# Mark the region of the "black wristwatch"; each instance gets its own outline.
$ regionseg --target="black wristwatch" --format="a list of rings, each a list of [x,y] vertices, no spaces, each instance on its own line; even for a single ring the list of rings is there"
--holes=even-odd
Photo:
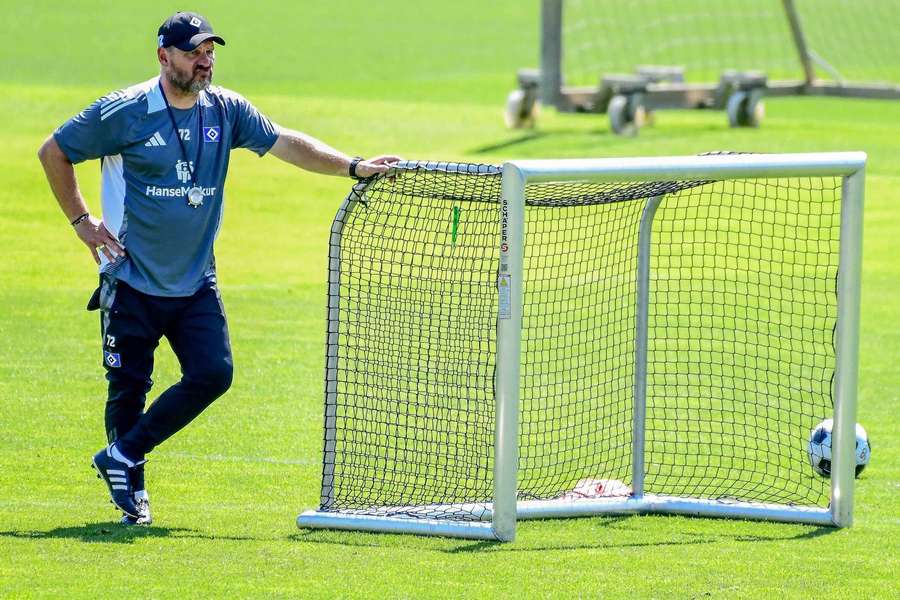
[[[349,165],[349,176],[359,181],[365,179],[365,178],[357,174],[356,169],[360,162],[365,160],[361,157],[357,156],[352,159]]]

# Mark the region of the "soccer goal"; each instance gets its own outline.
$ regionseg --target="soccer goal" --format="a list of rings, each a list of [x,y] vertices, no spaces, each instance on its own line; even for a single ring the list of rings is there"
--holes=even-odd
[[[331,232],[322,489],[319,508],[297,518],[302,526],[513,540],[518,519],[625,513],[673,513],[849,526],[852,521],[864,153],[781,155],[728,154],[666,158],[518,161],[501,165],[404,162],[386,176],[355,187],[338,212]],[[810,431],[823,419],[835,418],[832,479],[815,474],[806,452]]]
[[[763,117],[764,96],[811,95],[900,99],[900,3],[893,0],[684,0],[635,0],[625,3],[602,0],[542,0],[541,71],[520,71],[520,87],[507,98],[507,123],[514,128],[533,124],[536,100],[565,112],[607,112],[613,132],[634,135],[653,111],[672,108],[700,108],[726,110],[731,126],[757,126]]]

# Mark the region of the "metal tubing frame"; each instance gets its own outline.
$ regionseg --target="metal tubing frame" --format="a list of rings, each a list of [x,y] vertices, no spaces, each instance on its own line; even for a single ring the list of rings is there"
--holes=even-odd
[[[864,174],[867,157],[864,152],[838,152],[832,153],[733,155],[615,159],[520,161],[505,164],[517,167],[527,183],[557,181],[592,181],[603,182],[699,179],[802,177],[842,177],[841,230],[839,265],[835,390],[835,449],[832,479],[831,509],[796,507],[739,502],[643,496],[643,447],[633,449],[633,471],[638,486],[633,497],[619,501],[604,499],[595,501],[520,503],[519,518],[619,512],[666,513],[802,522],[843,527],[852,524],[856,398],[858,362],[858,339]],[[639,239],[638,295],[646,293],[649,279],[650,226],[656,207],[648,203],[643,215]],[[642,310],[638,308],[635,396],[647,385],[638,379],[646,376],[646,367],[640,372],[641,353],[646,353],[646,332],[641,331]],[[645,399],[635,397],[635,411],[643,412]],[[643,427],[635,432],[643,438]]]
[[[509,318],[498,318],[498,371],[495,383],[497,400],[494,503],[486,505],[480,521],[453,521],[385,516],[369,516],[327,511],[308,511],[298,516],[297,526],[447,536],[487,540],[513,541],[517,519],[561,517],[604,514],[672,514],[766,520],[846,527],[852,524],[860,294],[860,284],[865,152],[765,155],[731,155],[613,159],[518,161],[503,164],[500,265],[498,275],[508,275],[511,285]],[[787,506],[761,503],[670,497],[643,494],[643,448],[633,451],[640,473],[633,496],[571,501],[516,501],[520,343],[521,337],[525,186],[531,182],[595,181],[599,182],[743,178],[842,176],[841,233],[839,256],[835,388],[834,443],[831,508]],[[651,223],[660,199],[651,198],[642,217],[638,278],[639,296],[648,293]],[[636,350],[636,361],[646,360],[646,330],[642,335],[639,309],[638,338],[644,336],[643,348]],[[640,376],[636,371],[635,394],[646,384],[646,367]]]
[[[648,199],[643,211],[639,230],[636,311],[635,364],[635,375],[633,409],[632,455],[632,494],[634,498],[641,498],[644,493],[645,459],[644,460],[645,443],[648,342],[649,298],[651,239],[653,221],[656,211],[662,200],[661,195]]]
[[[507,298],[506,309],[501,308],[497,323],[497,367],[495,381],[494,496],[489,515],[492,522],[453,521],[385,516],[376,516],[326,511],[306,511],[297,518],[297,527],[348,529],[511,541],[515,539],[517,499],[519,378],[522,312],[522,287],[524,244],[524,180],[515,166],[505,166],[503,170],[499,245],[498,294]],[[359,186],[345,200],[333,224],[330,252],[328,353],[326,371],[325,450],[321,504],[325,508],[331,504],[333,472],[328,471],[328,456],[334,452],[334,439],[328,435],[334,428],[334,413],[337,402],[334,378],[330,376],[336,365],[338,302],[340,287],[340,237],[345,219],[354,205],[355,196],[364,193],[365,187]],[[431,168],[448,172],[472,172],[467,166],[450,163],[428,164],[405,162],[399,165],[404,168]],[[500,291],[503,282],[509,285],[508,293]]]
[[[801,21],[794,0],[782,0],[783,7],[790,26],[794,43],[802,66],[804,71],[806,85],[812,85],[817,79],[814,66],[811,59]]]
[[[830,511],[825,508],[795,507],[773,504],[742,502],[732,502],[651,495],[645,495],[640,498],[630,497],[572,501],[568,502],[550,501],[531,501],[520,503],[519,519],[537,519],[605,515],[636,514],[671,514],[704,517],[759,520],[826,525],[833,525]]]
[[[832,474],[832,498],[831,509],[833,522],[841,527],[852,525],[853,499],[853,487],[855,476],[855,432],[857,401],[858,357],[862,239],[864,192],[864,168],[843,179],[841,204],[840,253],[838,275],[838,316],[836,336],[836,371],[834,389],[835,403]]]
[[[298,528],[354,530],[377,532],[444,536],[483,540],[513,541],[515,536],[517,488],[519,376],[522,306],[522,282],[524,247],[524,180],[514,178],[516,170],[511,168],[511,177],[504,176],[501,206],[501,238],[499,247],[498,294],[502,275],[511,283],[509,314],[498,317],[497,334],[497,372],[495,382],[496,413],[495,426],[494,499],[488,511],[481,511],[482,518],[490,518],[492,522],[474,521],[455,521],[394,516],[362,515],[337,511],[309,510],[299,515],[296,520]],[[337,402],[336,380],[339,312],[341,238],[344,224],[359,200],[365,197],[367,183],[356,184],[340,206],[332,225],[329,247],[329,287],[324,429],[323,471],[320,506],[326,508],[333,503],[333,470],[335,443],[334,433]],[[405,161],[398,166],[406,169],[425,168],[455,173],[484,174],[481,168],[472,170],[469,165],[454,163],[421,163]],[[473,515],[479,511],[470,507]]]
[[[696,179],[759,178],[835,176],[849,176],[865,167],[866,156],[865,152],[828,152],[823,153],[771,154],[750,154],[594,159],[525,160],[512,163],[524,173],[528,183],[577,181],[618,182],[658,181]]]
[[[329,242],[329,263],[327,320],[328,324],[326,343],[324,432],[323,471],[320,501],[320,506],[329,507],[333,501],[334,453],[336,441],[335,436],[335,425],[337,401],[337,383],[336,378],[339,341],[338,323],[340,314],[339,307],[341,271],[340,267],[342,231],[348,217],[352,212],[357,200],[365,193],[365,184],[356,184],[345,198],[338,210],[333,222]]]
[[[541,42],[540,99],[543,104],[549,106],[560,106],[563,83],[562,64],[562,26],[563,0],[542,0],[541,27]]]
[[[523,284],[524,243],[525,177],[513,163],[503,165],[500,223],[501,232],[499,252],[498,291],[504,280],[509,284],[509,311],[503,306],[502,293],[497,335],[497,362],[495,388],[497,413],[495,421],[496,435],[494,445],[494,502],[492,519],[494,532],[498,540],[513,541],[516,529],[519,409]]]
[[[388,533],[401,533],[496,541],[498,539],[490,522],[458,522],[446,520],[395,517],[384,517],[333,512],[306,511],[297,518],[297,524],[299,528],[349,530]]]
[[[895,100],[900,99],[900,86],[855,83],[845,84],[818,80],[810,85],[800,81],[773,81],[760,88],[767,97],[811,96]],[[648,110],[681,109],[723,109],[721,85],[717,84],[680,83],[676,84],[648,84],[642,95],[642,106]],[[564,87],[559,93],[558,100],[555,106],[559,112],[604,113],[607,105],[601,101],[604,92],[603,88],[587,87]]]

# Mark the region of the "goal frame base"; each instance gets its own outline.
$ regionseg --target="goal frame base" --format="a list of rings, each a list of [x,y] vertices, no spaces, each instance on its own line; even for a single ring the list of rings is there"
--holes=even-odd
[[[650,83],[640,92],[643,107],[650,111],[677,109],[696,109],[725,110],[729,92],[721,84],[685,83]],[[900,86],[851,84],[820,82],[809,84],[798,81],[773,81],[758,87],[768,98],[805,96],[896,100],[900,100]],[[602,114],[606,113],[609,100],[616,91],[608,86],[592,87],[562,87],[555,96],[553,107],[560,113],[587,113]]]
[[[522,501],[517,503],[516,520],[564,518],[611,515],[677,515],[710,518],[725,518],[803,524],[834,527],[840,526],[829,508],[795,506],[722,500],[696,499],[657,495],[572,500]],[[454,521],[443,519],[425,519],[395,516],[362,515],[348,512],[308,510],[297,517],[297,526],[302,529],[323,529],[410,534],[484,540],[503,540],[491,526],[492,504],[480,505],[480,521]],[[442,506],[429,506],[428,509],[440,509]],[[459,507],[447,505],[447,509]]]

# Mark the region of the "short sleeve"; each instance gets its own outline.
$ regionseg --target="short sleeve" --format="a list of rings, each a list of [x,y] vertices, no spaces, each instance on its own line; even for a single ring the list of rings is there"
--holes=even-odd
[[[268,152],[278,139],[279,134],[277,126],[261,113],[248,100],[235,93],[231,98],[234,103],[232,138],[232,148],[248,148],[261,156]]]
[[[108,118],[102,108],[112,104],[116,100],[110,97],[102,97],[58,128],[53,135],[59,146],[71,163],[78,163],[92,159],[118,154],[125,145],[125,135],[128,129],[123,126],[122,119]]]

